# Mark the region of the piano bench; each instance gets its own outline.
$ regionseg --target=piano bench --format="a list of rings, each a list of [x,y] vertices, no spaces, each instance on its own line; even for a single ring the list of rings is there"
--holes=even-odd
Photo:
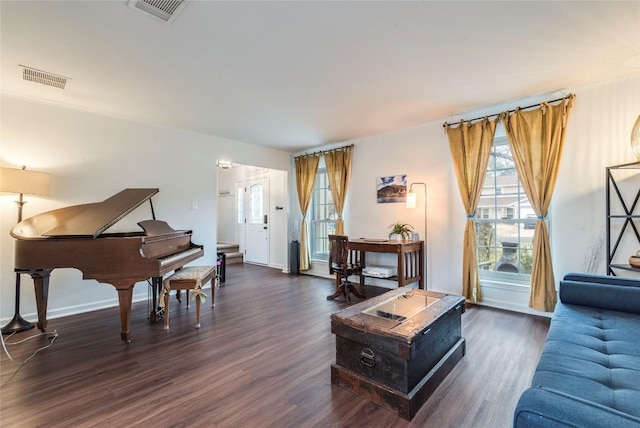
[[[211,306],[213,307],[215,303],[215,293],[217,285],[216,276],[216,266],[190,266],[179,270],[163,280],[163,285],[160,297],[160,306],[164,307],[164,329],[169,330],[169,296],[171,290],[190,290],[196,301],[196,328],[200,328],[200,303],[206,299],[206,295],[202,290],[202,286],[208,282],[213,280],[211,288],[211,298],[212,302]],[[189,297],[187,292],[187,304]]]

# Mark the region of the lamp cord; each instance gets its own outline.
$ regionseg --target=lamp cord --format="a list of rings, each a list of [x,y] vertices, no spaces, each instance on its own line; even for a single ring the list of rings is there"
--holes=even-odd
[[[0,340],[2,343],[2,347],[8,358],[13,362],[19,365],[18,370],[29,361],[37,354],[41,351],[48,348],[52,346],[55,341],[59,336],[59,333],[55,330],[46,332],[44,332],[13,342],[7,342],[4,337],[0,335]],[[48,336],[49,339],[51,339],[50,343],[35,350],[28,358],[21,362],[17,361],[12,357],[7,348],[7,346],[15,345],[23,343],[30,340],[41,336]],[[12,332],[7,338],[8,339],[12,337],[16,332]]]

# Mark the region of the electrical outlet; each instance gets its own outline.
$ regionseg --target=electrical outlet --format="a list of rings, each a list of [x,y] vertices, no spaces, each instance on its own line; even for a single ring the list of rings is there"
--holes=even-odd
[[[192,202],[191,206],[192,210],[197,210],[199,207],[198,201],[192,201]]]

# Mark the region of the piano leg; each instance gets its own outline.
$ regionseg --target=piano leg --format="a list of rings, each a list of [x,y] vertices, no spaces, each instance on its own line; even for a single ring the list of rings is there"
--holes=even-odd
[[[127,344],[131,343],[130,336],[130,322],[132,301],[133,289],[135,283],[125,282],[127,283],[115,283],[113,284],[116,288],[118,292],[119,305],[121,322],[121,339]]]
[[[164,309],[159,307],[158,300],[159,295],[162,285],[163,277],[151,277],[152,287],[152,308],[149,317],[151,321],[156,322],[162,320],[164,316]]]
[[[52,269],[44,269],[42,270],[38,270],[26,272],[32,277],[34,284],[35,295],[38,317],[37,328],[44,332],[47,326],[47,321],[46,317],[47,313],[48,295],[50,272],[51,274]]]

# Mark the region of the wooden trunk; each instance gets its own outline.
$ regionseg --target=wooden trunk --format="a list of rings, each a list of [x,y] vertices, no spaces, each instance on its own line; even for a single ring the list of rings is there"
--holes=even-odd
[[[344,387],[397,413],[409,421],[446,375],[465,354],[465,342],[461,335],[461,315],[464,310],[464,299],[460,297],[420,290],[397,289],[353,306],[332,316],[332,331],[336,336],[336,361],[332,368],[332,383]]]

